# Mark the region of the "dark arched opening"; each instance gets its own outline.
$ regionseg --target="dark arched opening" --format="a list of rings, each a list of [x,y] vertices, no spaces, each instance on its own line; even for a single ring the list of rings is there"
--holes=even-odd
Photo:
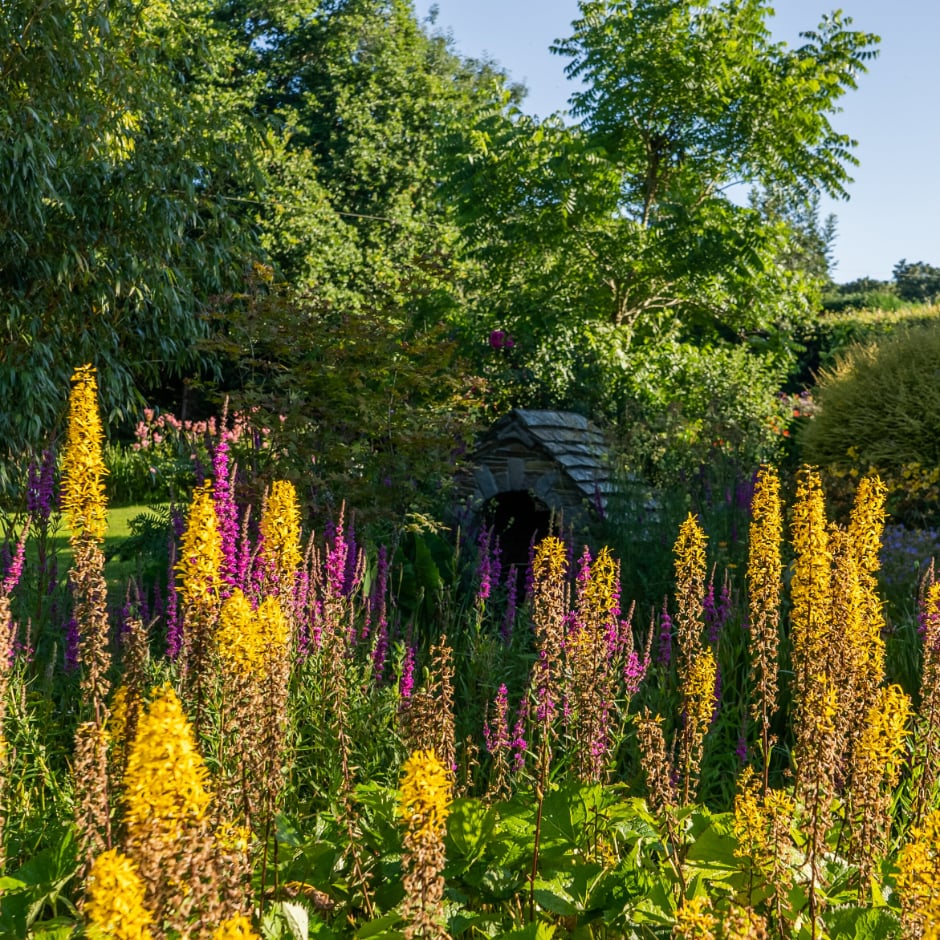
[[[488,500],[483,506],[483,517],[486,525],[499,537],[502,561],[505,570],[511,565],[515,565],[521,574],[528,566],[530,546],[550,534],[551,512],[548,507],[525,490],[513,490],[499,493]]]

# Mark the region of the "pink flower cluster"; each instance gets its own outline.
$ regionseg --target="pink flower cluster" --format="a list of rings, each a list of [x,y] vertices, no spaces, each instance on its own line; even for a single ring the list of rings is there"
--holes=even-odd
[[[184,444],[190,447],[210,441],[220,440],[235,444],[252,432],[248,414],[234,412],[230,422],[218,422],[215,417],[197,421],[181,420],[169,412],[157,414],[151,407],[143,410],[143,420],[137,423],[135,430],[136,441],[132,446],[134,451],[146,450],[165,444]],[[260,434],[262,439],[261,446],[266,446],[270,428],[262,428]]]

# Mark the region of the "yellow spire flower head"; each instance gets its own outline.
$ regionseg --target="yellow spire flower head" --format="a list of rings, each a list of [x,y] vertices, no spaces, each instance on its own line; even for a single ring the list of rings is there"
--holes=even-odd
[[[751,600],[751,621],[777,619],[781,586],[782,563],[781,558],[781,546],[783,527],[779,477],[772,468],[762,467],[758,473],[751,510],[751,520],[749,530],[749,556],[747,576]]]
[[[703,894],[683,902],[676,914],[676,919],[672,934],[672,940],[714,940],[719,922],[712,912],[711,903],[708,897]]]
[[[399,813],[409,829],[420,835],[442,836],[451,801],[451,780],[448,772],[433,749],[415,751],[403,765],[400,789]]]
[[[686,519],[681,525],[674,549],[676,576],[677,584],[683,585],[699,579],[704,582],[706,559],[705,552],[706,536],[698,521],[696,516],[690,513]]]
[[[95,858],[88,877],[87,897],[83,911],[88,920],[87,934],[91,940],[151,940],[152,935],[149,929],[154,919],[144,905],[145,887],[132,860],[113,848]]]
[[[107,510],[103,479],[107,472],[102,451],[104,435],[98,407],[97,387],[94,367],[87,365],[76,370],[72,378],[72,389],[70,395],[67,437],[63,457],[62,505],[74,538],[84,534],[97,540],[103,539],[107,528]]]
[[[849,529],[849,533],[859,566],[865,574],[872,574],[880,568],[881,541],[885,523],[887,487],[877,474],[871,474],[860,481],[852,509]]]
[[[702,645],[701,635],[704,628],[703,604],[705,595],[706,555],[706,536],[696,517],[690,513],[681,526],[674,547],[674,558],[676,601],[676,631],[679,650],[680,670],[688,667]]]
[[[260,674],[269,655],[283,652],[288,640],[288,626],[277,598],[267,596],[255,611],[240,589],[236,589],[222,605],[216,635],[216,641],[220,657],[227,668],[237,675],[245,677]]]
[[[806,685],[807,671],[818,666],[821,649],[827,644],[830,624],[832,578],[831,571],[831,550],[827,525],[824,495],[819,474],[810,468],[803,468],[798,475],[796,497],[793,509],[792,536],[795,559],[790,589],[792,606],[790,617],[794,664],[798,688]]]
[[[250,603],[241,590],[237,588],[224,602],[221,609],[216,634],[216,641],[220,657],[226,669],[241,676],[250,676],[262,667],[264,656],[264,649],[258,628],[258,620]]]
[[[585,599],[589,613],[597,623],[606,623],[619,603],[616,595],[617,585],[617,568],[609,548],[605,546],[600,551],[591,565],[589,581],[585,587]]]
[[[940,840],[940,811],[935,810],[926,817],[922,827],[914,827],[909,834],[909,842],[899,851],[898,862],[897,890],[901,900],[902,914],[902,926],[905,936],[937,937],[937,919],[940,915]]]
[[[262,549],[264,556],[277,574],[281,585],[292,585],[295,574],[301,562],[300,539],[300,512],[294,485],[288,481],[279,480],[273,482],[260,522],[260,530],[263,538]]]
[[[203,821],[211,798],[208,788],[208,770],[197,748],[193,732],[179,700],[171,686],[165,685],[139,719],[137,734],[129,752],[125,774],[125,790],[126,822],[129,840],[132,844],[145,845],[155,837],[164,841],[178,839],[191,824]]]
[[[740,774],[738,781],[738,790],[734,799],[734,814],[732,826],[732,832],[739,845],[733,850],[736,857],[759,857],[766,853],[768,845],[767,824],[760,797],[760,780],[754,773],[752,768],[748,767]]]
[[[187,606],[199,610],[214,607],[219,598],[220,571],[223,555],[221,538],[218,527],[215,505],[213,500],[211,483],[206,483],[194,491],[176,569],[181,578],[180,592]]]
[[[212,940],[258,940],[258,934],[254,931],[250,919],[243,915],[236,915],[221,922],[212,934]]]
[[[715,705],[715,690],[717,674],[717,664],[711,648],[705,648],[693,661],[683,688],[683,696],[688,708],[688,719],[691,725],[704,733],[711,721]]]
[[[112,744],[120,745],[124,743],[127,724],[128,702],[128,690],[122,683],[114,692],[106,727],[109,740]]]
[[[890,786],[895,787],[905,756],[907,739],[909,735],[908,723],[912,712],[911,700],[898,684],[879,688],[875,702],[869,709],[868,718],[857,745],[857,760],[864,761],[879,777],[888,781]]]
[[[565,577],[567,566],[567,554],[564,543],[556,537],[548,536],[541,540],[536,548],[533,565],[533,573],[536,584],[540,582],[556,582],[561,580]]]
[[[287,645],[289,634],[289,627],[281,605],[277,597],[269,596],[264,599],[259,606],[257,612],[262,640],[268,653],[282,654]]]

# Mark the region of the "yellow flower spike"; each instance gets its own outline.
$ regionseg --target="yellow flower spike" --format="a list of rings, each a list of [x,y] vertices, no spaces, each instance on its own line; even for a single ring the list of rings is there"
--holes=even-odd
[[[717,674],[717,664],[711,648],[706,648],[693,662],[683,689],[683,696],[687,706],[689,723],[703,735],[710,724],[714,709],[715,701],[714,697]]]
[[[260,624],[260,630],[266,650],[270,653],[282,654],[287,645],[289,636],[289,627],[281,605],[277,597],[269,596],[264,599],[259,606],[257,613]]]
[[[288,624],[277,597],[266,597],[255,611],[240,589],[236,589],[221,608],[216,636],[216,642],[221,660],[227,669],[242,677],[260,676],[269,657],[283,655],[288,642],[289,634]]]
[[[753,695],[750,712],[759,725],[764,782],[766,790],[772,745],[771,724],[776,711],[779,685],[778,672],[779,632],[783,569],[781,551],[783,524],[779,476],[773,468],[761,467],[757,477],[751,509],[747,574],[748,595],[750,672]]]
[[[258,934],[254,931],[250,919],[243,915],[238,915],[222,921],[212,934],[212,940],[259,940]]]
[[[888,783],[891,788],[896,786],[899,773],[904,762],[906,740],[910,733],[908,724],[912,711],[911,700],[898,684],[880,688],[875,704],[869,710],[868,719],[859,742],[857,753],[865,756],[870,763]]]
[[[113,694],[106,729],[110,743],[117,745],[123,744],[126,731],[128,704],[128,697],[127,688],[123,685],[119,685]]]
[[[291,586],[301,562],[300,539],[300,512],[294,485],[288,481],[277,480],[273,482],[260,522],[260,530],[263,538],[262,547],[263,555],[277,575],[281,586]]]
[[[73,386],[70,394],[67,436],[62,461],[62,507],[74,538],[84,535],[100,541],[107,532],[107,509],[103,479],[107,472],[102,451],[104,436],[99,410],[95,372],[93,366],[87,365],[76,370],[72,378]]]
[[[738,790],[734,800],[734,814],[732,826],[732,832],[738,844],[734,850],[734,856],[743,858],[752,857],[757,859],[766,853],[769,843],[765,813],[760,800],[761,781],[754,773],[752,768],[748,767],[739,776]]]
[[[220,581],[220,571],[223,554],[211,484],[207,483],[194,491],[176,570],[181,578],[180,592],[187,606],[198,611],[213,608],[218,601]]]
[[[242,676],[254,675],[262,666],[264,658],[264,648],[259,628],[259,621],[251,604],[240,589],[236,589],[224,602],[220,612],[218,626],[216,632],[216,642],[224,668]]]
[[[676,919],[672,934],[672,940],[714,940],[716,935],[715,930],[718,926],[718,920],[711,912],[711,902],[707,896],[700,895],[684,902],[676,914]]]
[[[824,660],[831,627],[829,620],[831,608],[831,556],[822,485],[818,472],[804,468],[799,474],[793,514],[792,533],[795,558],[791,588],[791,636],[797,689],[805,689],[809,671]]]
[[[87,934],[90,940],[151,940],[152,935],[149,929],[154,919],[144,904],[145,888],[132,860],[113,848],[96,857],[88,876],[87,898],[83,909],[88,922]]]
[[[539,542],[536,548],[533,564],[533,575],[535,579],[547,582],[557,582],[565,577],[567,566],[567,553],[564,543],[555,536],[547,536]]]
[[[940,920],[940,811],[935,810],[926,817],[923,826],[912,829],[909,842],[899,851],[898,862],[897,890],[901,900],[902,914],[902,927],[905,936],[938,937]]]
[[[410,830],[418,834],[440,836],[443,832],[450,805],[452,788],[450,774],[438,758],[433,749],[415,751],[403,765],[400,789],[399,814]]]
[[[589,615],[595,623],[606,623],[618,603],[615,594],[617,582],[617,567],[608,547],[603,547],[591,564],[590,577],[585,588],[585,600]]]
[[[204,820],[211,798],[208,786],[208,770],[197,748],[194,735],[181,704],[172,687],[165,685],[139,719],[137,734],[129,752],[125,774],[125,818],[129,843],[139,846],[147,845],[154,838],[172,844],[188,826]]]
[[[705,593],[706,555],[706,544],[707,538],[696,517],[690,513],[681,526],[673,549],[676,589],[676,631],[680,662],[680,669],[687,669],[702,645],[702,632],[704,628],[703,604]]]

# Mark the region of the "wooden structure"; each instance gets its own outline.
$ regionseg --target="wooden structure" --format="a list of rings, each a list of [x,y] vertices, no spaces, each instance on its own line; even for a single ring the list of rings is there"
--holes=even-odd
[[[548,534],[551,519],[577,531],[587,529],[592,521],[604,515],[613,486],[607,462],[607,448],[602,432],[582,415],[569,412],[515,409],[498,421],[482,436],[472,456],[473,471],[461,487],[474,517],[495,528],[501,538],[504,553],[511,561],[524,563],[530,542]]]

